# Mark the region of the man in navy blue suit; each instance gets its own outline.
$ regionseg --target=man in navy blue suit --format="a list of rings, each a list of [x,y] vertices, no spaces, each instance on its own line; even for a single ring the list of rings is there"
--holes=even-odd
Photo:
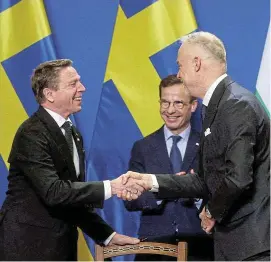
[[[200,136],[198,132],[192,129],[190,124],[191,114],[197,109],[197,100],[189,94],[182,81],[175,75],[170,75],[161,81],[159,86],[160,106],[160,114],[165,124],[159,129],[145,138],[135,142],[131,154],[131,158],[129,164],[129,170],[141,173],[145,173],[174,174],[182,172],[187,172],[193,169],[197,170],[198,162],[197,155]],[[180,199],[168,199],[164,200],[158,199],[152,192],[146,192],[136,200],[130,202],[126,201],[125,205],[128,211],[142,211],[141,218],[140,228],[138,233],[140,238],[147,238],[147,241],[170,243],[174,244],[179,241],[183,240],[188,242],[188,260],[212,260],[213,256],[213,246],[212,239],[201,229],[200,220],[198,216],[198,210],[200,206],[201,200],[178,198]],[[167,260],[171,257],[148,255],[138,255],[135,260]]]

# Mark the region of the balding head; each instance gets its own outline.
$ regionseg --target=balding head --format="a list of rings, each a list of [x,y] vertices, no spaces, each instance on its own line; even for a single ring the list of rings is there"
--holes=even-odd
[[[177,62],[179,66],[178,77],[182,78],[186,87],[188,88],[192,96],[203,98],[208,89],[213,82],[220,76],[226,73],[227,64],[226,59],[226,52],[224,46],[222,42],[219,38],[212,34],[207,32],[196,32],[188,35],[182,38],[181,39],[182,44],[178,52]]]
[[[226,51],[223,43],[219,38],[212,34],[208,32],[195,32],[181,38],[181,41],[183,45],[188,45],[191,47],[190,50],[191,52],[195,51],[202,56],[202,59],[212,59],[220,63],[224,68],[224,69],[226,73],[227,66],[226,55]]]

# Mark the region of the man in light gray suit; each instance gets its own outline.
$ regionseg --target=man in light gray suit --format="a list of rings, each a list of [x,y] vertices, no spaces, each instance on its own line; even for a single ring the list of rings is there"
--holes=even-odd
[[[185,37],[178,53],[177,62],[179,66],[178,76],[182,78],[191,95],[203,99],[203,128],[200,145],[200,164],[198,174],[190,174],[183,176],[141,174],[129,172],[123,182],[130,177],[139,179],[138,183],[154,192],[158,192],[158,198],[178,197],[195,197],[204,198],[206,204],[200,216],[202,228],[208,233],[213,233],[215,249],[215,260],[270,260],[270,190],[269,186],[270,176],[270,120],[261,104],[253,94],[233,81],[226,73],[227,69],[226,52],[222,41],[212,34],[205,32],[196,32]],[[129,200],[131,193],[122,192]]]

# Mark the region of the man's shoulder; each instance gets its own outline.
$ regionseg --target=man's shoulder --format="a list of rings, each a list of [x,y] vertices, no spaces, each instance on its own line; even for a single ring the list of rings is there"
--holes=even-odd
[[[231,81],[226,87],[225,93],[224,97],[226,98],[225,101],[248,101],[246,102],[254,101],[258,101],[258,100],[254,94],[249,90],[238,83],[234,81]]]
[[[239,113],[243,112],[247,115],[254,115],[254,111],[257,113],[262,106],[259,100],[252,92],[235,82],[233,82],[226,88],[225,93],[221,100],[219,107],[220,111],[219,111],[222,116],[232,114],[229,112],[235,112],[239,111]]]
[[[158,140],[163,137],[164,133],[163,131],[163,127],[162,127],[158,129],[152,133],[143,138],[136,141],[135,144],[146,145],[150,144],[148,143],[152,143],[157,140]]]
[[[24,132],[30,133],[41,132],[43,127],[42,123],[38,117],[36,113],[34,113],[34,114],[24,121],[19,127],[17,132],[19,133]]]
[[[193,128],[191,128],[190,135],[190,137],[192,137],[199,140],[200,138],[200,132],[197,130]]]

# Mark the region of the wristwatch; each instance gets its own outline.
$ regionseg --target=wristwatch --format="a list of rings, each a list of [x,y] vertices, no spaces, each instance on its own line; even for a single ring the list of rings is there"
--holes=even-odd
[[[206,217],[208,218],[212,218],[212,216],[207,206],[205,209]]]

